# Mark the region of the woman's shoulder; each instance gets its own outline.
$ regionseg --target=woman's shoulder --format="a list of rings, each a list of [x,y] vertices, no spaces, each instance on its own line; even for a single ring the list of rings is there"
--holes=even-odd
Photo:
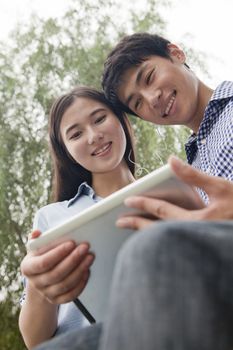
[[[61,201],[49,203],[43,206],[37,210],[37,213],[41,214],[41,215],[45,213],[59,209],[65,207],[67,207],[68,203],[68,200],[63,200],[65,201]]]
[[[68,219],[79,212],[94,204],[98,200],[95,196],[95,194],[93,190],[90,186],[84,183],[79,186],[78,191],[74,197],[68,200],[61,201],[48,204],[40,208],[36,213],[34,223],[34,229],[38,229],[43,232],[48,229],[57,225]]]
[[[67,218],[67,205],[68,201],[66,199],[66,201],[50,203],[38,209],[35,215],[33,226],[34,229],[38,229],[42,231],[42,232],[48,229],[62,221]]]

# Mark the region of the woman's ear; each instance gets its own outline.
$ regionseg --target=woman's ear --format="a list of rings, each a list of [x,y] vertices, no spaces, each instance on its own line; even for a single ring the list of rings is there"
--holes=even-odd
[[[169,44],[168,45],[169,54],[172,60],[175,61],[179,62],[183,64],[185,63],[186,57],[184,51],[180,49],[177,45],[171,43]]]

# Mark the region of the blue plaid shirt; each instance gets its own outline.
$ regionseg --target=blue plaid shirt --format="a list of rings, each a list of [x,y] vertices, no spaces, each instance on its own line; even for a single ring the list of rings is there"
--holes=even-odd
[[[233,82],[225,81],[218,86],[214,92],[205,110],[204,116],[198,132],[199,133],[191,135],[186,144],[185,147],[188,163],[197,168],[211,175],[217,176],[221,176],[229,180],[233,181],[233,101]],[[208,197],[204,191],[199,190],[202,197],[207,204],[208,201]]]

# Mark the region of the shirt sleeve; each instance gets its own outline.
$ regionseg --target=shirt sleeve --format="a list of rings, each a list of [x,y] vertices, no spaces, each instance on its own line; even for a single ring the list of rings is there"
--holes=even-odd
[[[46,217],[45,212],[42,207],[42,209],[39,209],[36,213],[33,222],[33,230],[37,229],[41,231],[42,233],[48,229],[48,223]],[[19,301],[21,306],[22,306],[25,300],[26,296],[26,280],[25,276],[22,276],[22,282],[24,289]]]
[[[45,208],[41,208],[36,212],[33,223],[33,230],[40,230],[42,233],[46,231],[49,227],[48,222],[46,217],[46,213],[43,209]]]

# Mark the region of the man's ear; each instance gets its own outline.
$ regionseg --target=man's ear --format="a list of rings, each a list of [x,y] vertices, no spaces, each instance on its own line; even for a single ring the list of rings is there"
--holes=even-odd
[[[168,43],[168,48],[170,56],[173,61],[176,61],[181,63],[184,64],[186,59],[185,53],[176,45],[171,43],[169,45]]]

